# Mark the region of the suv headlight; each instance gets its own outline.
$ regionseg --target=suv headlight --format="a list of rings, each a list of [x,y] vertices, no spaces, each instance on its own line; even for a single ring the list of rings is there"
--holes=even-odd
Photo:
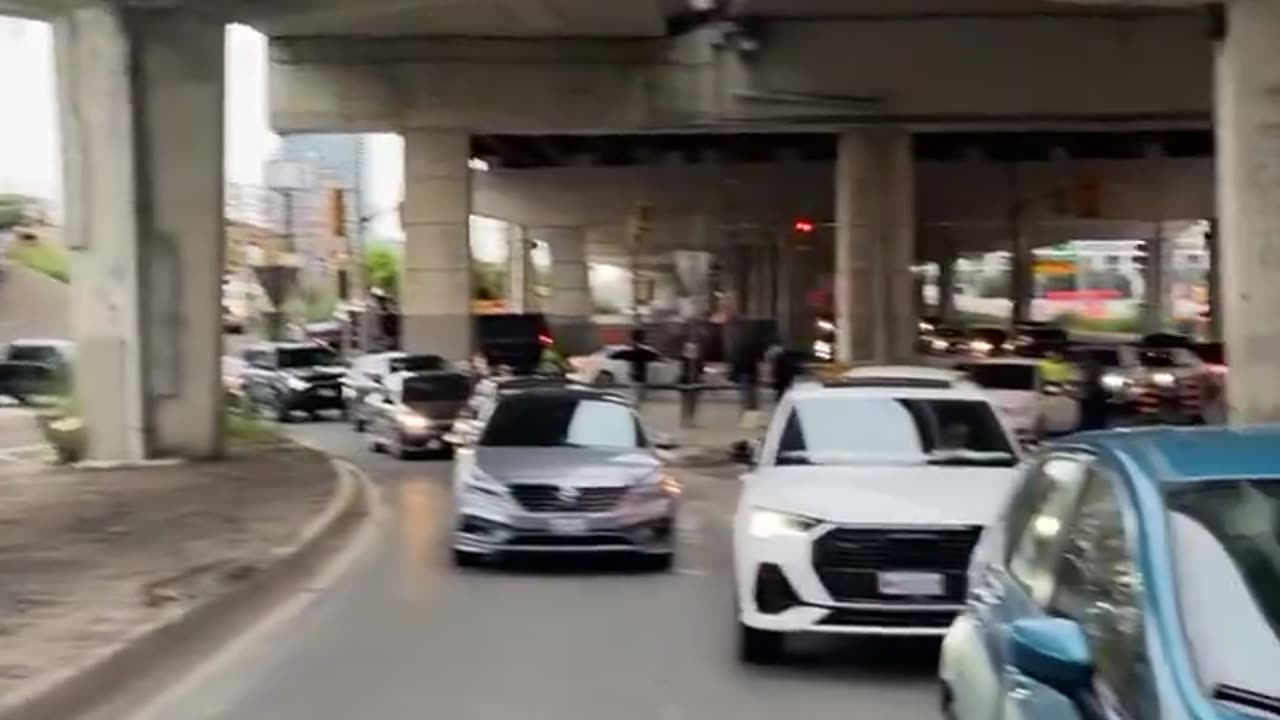
[[[820,521],[809,517],[786,513],[760,508],[753,508],[748,518],[748,532],[753,538],[764,539],[789,536],[794,537],[803,535],[813,528],[820,524]]]
[[[290,389],[296,391],[305,391],[311,387],[310,383],[296,376],[289,376],[286,380],[286,386]]]
[[[409,412],[402,412],[397,415],[397,420],[402,430],[415,433],[427,430],[431,424],[430,420],[418,414]]]

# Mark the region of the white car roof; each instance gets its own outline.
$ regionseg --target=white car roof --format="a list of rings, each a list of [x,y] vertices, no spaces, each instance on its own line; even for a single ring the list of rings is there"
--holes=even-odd
[[[73,346],[73,342],[69,340],[49,338],[24,338],[13,340],[9,345],[15,347],[47,347],[68,348]]]
[[[977,359],[963,363],[967,365],[1002,365],[1029,366],[1034,367],[1038,365],[1039,360],[1033,358],[1011,357],[1003,357],[999,358],[991,358]]]
[[[960,400],[969,400],[990,404],[988,397],[975,385],[966,383],[948,388],[922,388],[881,386],[873,387],[824,386],[819,384],[795,386],[788,394],[794,402],[823,397],[880,398]]]
[[[902,365],[869,365],[852,368],[841,375],[845,378],[898,378],[920,380],[933,380],[949,382],[964,380],[963,373],[951,369],[939,368],[928,366]]]

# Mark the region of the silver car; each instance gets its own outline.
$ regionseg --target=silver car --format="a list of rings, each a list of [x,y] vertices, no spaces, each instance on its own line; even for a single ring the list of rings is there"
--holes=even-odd
[[[665,471],[633,408],[625,399],[595,389],[563,387],[500,394],[475,437],[457,451],[454,481],[455,517],[453,552],[456,565],[467,566],[507,553],[597,552],[634,554],[648,558],[658,570],[670,568],[675,550],[675,522],[681,485]]]

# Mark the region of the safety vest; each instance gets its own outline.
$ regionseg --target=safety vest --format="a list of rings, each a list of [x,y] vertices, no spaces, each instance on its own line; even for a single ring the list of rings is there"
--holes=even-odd
[[[1045,383],[1060,384],[1067,384],[1073,382],[1077,379],[1074,367],[1069,363],[1048,358],[1044,358],[1038,363],[1042,378]]]
[[[566,372],[566,364],[563,358],[554,350],[550,348],[545,348],[540,356],[538,367],[538,372],[542,374],[560,374]]]

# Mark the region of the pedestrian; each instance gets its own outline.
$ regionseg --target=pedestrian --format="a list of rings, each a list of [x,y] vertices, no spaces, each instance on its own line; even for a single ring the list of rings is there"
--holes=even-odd
[[[1108,428],[1108,393],[1102,382],[1103,369],[1097,359],[1090,354],[1085,357],[1083,371],[1081,394],[1080,430],[1084,431]]]
[[[648,366],[656,357],[656,353],[645,345],[646,335],[644,329],[637,327],[632,330],[631,337],[631,345],[627,350],[620,354],[628,363],[634,404],[638,410],[645,402],[648,379]]]
[[[775,343],[775,349],[772,354],[771,365],[772,380],[775,394],[775,402],[779,401],[793,383],[795,379],[800,373],[800,369],[796,352],[789,350],[779,342]]]
[[[741,391],[742,413],[741,425],[745,428],[755,428],[760,422],[758,391],[760,354],[756,342],[750,337],[740,342],[735,355],[733,373]]]
[[[697,405],[701,387],[703,368],[701,339],[695,327],[691,326],[683,343],[681,357],[681,426],[687,428],[696,427]]]

